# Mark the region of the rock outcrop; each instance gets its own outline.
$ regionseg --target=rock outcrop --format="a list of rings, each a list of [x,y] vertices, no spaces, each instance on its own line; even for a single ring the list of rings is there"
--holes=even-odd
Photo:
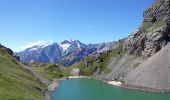
[[[124,76],[125,84],[125,85],[130,87],[131,88],[140,89],[150,91],[166,92],[170,92],[170,66],[170,61],[169,63],[170,57],[170,43],[169,45],[170,39],[170,0],[156,0],[149,8],[144,11],[144,19],[142,25],[133,33],[128,37],[117,42],[117,51],[121,53],[125,52],[131,55],[144,56],[146,57],[145,61],[141,62],[138,66],[127,73],[127,76]],[[114,64],[112,67],[114,72],[115,69]]]
[[[4,53],[9,53],[7,54],[13,55],[13,51],[11,49],[4,46],[0,44],[0,48],[2,49]]]
[[[156,0],[149,8],[145,10],[144,15],[144,20],[141,26],[134,32],[128,37],[125,39],[119,41],[121,42],[118,42],[117,50],[120,52],[127,52],[130,54],[138,55],[151,56],[157,52],[170,41],[170,0]]]
[[[149,8],[145,10],[144,15],[144,22],[149,22],[153,23],[157,21],[163,21],[161,20],[166,21],[170,20],[170,15],[169,17],[170,11],[170,0],[156,0],[156,2],[149,7]]]
[[[142,25],[134,32],[127,37],[116,42],[116,48],[117,52],[119,55],[115,57],[112,58],[110,63],[107,67],[107,70],[104,71],[98,75],[96,77],[103,80],[119,80],[123,82],[125,87],[137,89],[140,89],[148,91],[161,92],[170,92],[170,38],[170,0],[156,0],[149,8],[144,11],[144,19]],[[109,72],[110,73],[106,73],[104,72]]]

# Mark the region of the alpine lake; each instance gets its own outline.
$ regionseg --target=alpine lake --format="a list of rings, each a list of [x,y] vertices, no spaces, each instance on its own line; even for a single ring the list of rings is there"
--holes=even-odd
[[[170,100],[170,93],[163,93],[165,94],[159,93],[151,93],[142,91],[125,89],[120,87],[115,86],[107,84],[106,84],[103,82],[97,80],[89,79],[71,79],[67,80],[64,80],[59,82],[59,86],[51,93],[51,96],[52,100]]]

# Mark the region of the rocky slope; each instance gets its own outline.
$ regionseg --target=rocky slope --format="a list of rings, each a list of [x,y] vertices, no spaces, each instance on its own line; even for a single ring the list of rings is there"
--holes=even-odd
[[[140,89],[150,91],[166,92],[170,92],[170,85],[169,70],[170,62],[169,64],[170,54],[169,56],[170,46],[169,42],[170,40],[170,0],[156,0],[149,8],[144,11],[144,19],[141,26],[137,30],[131,34],[126,38],[120,40],[113,44],[112,44],[84,45],[81,46],[76,44],[71,44],[74,46],[70,46],[68,41],[63,41],[65,42],[55,45],[63,45],[61,46],[57,46],[58,50],[62,48],[57,54],[62,58],[54,58],[61,63],[68,65],[74,64],[70,68],[80,68],[80,75],[93,75],[95,78],[105,80],[118,80],[123,82],[126,87]],[[47,48],[49,48],[49,52],[48,54],[44,48],[48,47],[41,47],[31,55],[27,53],[20,52],[26,56],[31,58],[30,61],[32,60],[31,56],[34,54],[43,55],[45,54],[48,61],[55,61],[54,59],[50,60],[48,56],[50,52],[51,56],[56,53],[51,52],[51,46]],[[114,48],[114,50],[110,50],[110,48]],[[80,60],[80,62],[75,63],[75,62]],[[30,48],[29,47],[28,52],[29,52]],[[93,55],[86,56],[90,54]],[[36,58],[41,58],[40,56]],[[81,58],[86,57],[83,59]],[[21,58],[22,60],[22,55]]]
[[[70,68],[76,68],[80,69],[80,75],[85,76],[90,76],[94,75],[99,76],[101,72],[105,71],[106,69],[107,71],[107,66],[110,61],[110,58],[117,56],[117,53],[114,51],[108,51],[106,52],[98,53],[91,55],[87,57],[86,57],[79,62],[76,63],[71,66]]]
[[[170,4],[170,0],[156,0],[149,8],[144,11],[144,20],[141,26],[134,32],[128,37],[123,40],[120,40],[120,42],[118,42],[118,51],[123,52],[128,52],[129,54],[142,55],[147,56],[151,56],[157,52],[170,41]]]
[[[151,57],[146,60],[148,61],[145,61],[136,68],[136,69],[129,73],[127,77],[126,76],[125,84],[133,86],[138,86],[148,88],[153,91],[158,91],[158,90],[162,92],[163,91],[169,91],[170,93],[170,44],[166,45],[168,46],[163,47],[163,49]]]
[[[144,90],[153,91],[165,92],[170,91],[169,84],[170,84],[169,77],[169,69],[170,63],[168,62],[170,57],[169,53],[170,47],[168,44],[170,40],[170,0],[156,0],[149,8],[144,11],[144,19],[142,25],[134,32],[127,37],[117,42],[117,46],[116,49],[120,54],[124,54],[124,57],[121,58],[119,57],[113,59],[111,64],[107,67],[111,69],[111,72],[104,77],[106,77],[111,76],[109,77],[115,78],[124,82],[125,85],[131,88],[135,88]],[[134,60],[133,57],[131,60],[131,56],[134,56]],[[136,59],[136,57],[141,59]]]
[[[35,72],[31,71],[28,67],[22,64],[14,58],[12,54],[13,54],[12,50],[1,45],[0,46],[0,84],[0,100],[44,100],[44,94],[48,84],[47,81]]]
[[[142,62],[135,70],[133,70],[127,74],[127,77],[125,77],[125,84],[134,87],[142,89],[145,88],[149,91],[154,91],[165,92],[170,91],[169,84],[170,84],[169,77],[169,64],[170,66],[169,60],[170,56],[169,53],[170,47],[168,43],[169,43],[170,39],[170,0],[156,0],[144,13],[144,20],[142,26],[135,32],[126,39],[124,44],[123,49],[127,51],[131,54],[142,55],[149,57],[146,61]]]
[[[168,44],[170,40],[170,0],[156,0],[149,8],[144,11],[144,19],[141,26],[134,32],[127,37],[116,42],[115,45],[114,56],[105,55],[107,59],[107,63],[101,62],[95,61],[97,60],[88,61],[87,57],[84,61],[82,61],[77,65],[81,65],[82,62],[84,66],[85,65],[92,66],[90,67],[85,67],[83,70],[80,66],[80,68],[82,71],[86,68],[85,72],[86,71],[90,69],[94,71],[91,72],[95,78],[105,80],[118,80],[123,82],[125,86],[125,87],[145,90],[149,91],[160,92],[170,92],[170,82],[169,71],[170,62],[169,64],[170,57],[169,53],[170,49],[170,44]],[[99,60],[99,58],[103,58],[99,52],[98,54],[92,55],[94,56],[90,58],[94,58],[97,56]],[[100,69],[104,67],[105,69],[103,70]],[[102,60],[105,61],[105,59]]]
[[[66,40],[60,43],[55,43],[51,45],[45,46],[37,46],[37,45],[20,52],[16,53],[15,54],[15,55],[20,57],[22,62],[28,62],[33,61],[31,62],[38,61],[45,63],[53,62],[57,64],[61,64],[65,66],[69,66],[79,61],[83,58],[93,53],[98,52],[106,51],[114,47],[114,42],[107,43],[95,44],[87,44],[89,45],[84,44],[77,40],[69,40],[71,41]]]

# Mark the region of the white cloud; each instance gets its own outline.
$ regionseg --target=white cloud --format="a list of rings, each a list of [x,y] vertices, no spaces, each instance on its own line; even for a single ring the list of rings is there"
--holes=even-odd
[[[35,41],[26,43],[26,45],[18,47],[18,51],[22,51],[26,49],[37,45],[40,46],[46,46],[53,43],[53,40],[45,41],[43,40],[39,40],[41,41]]]

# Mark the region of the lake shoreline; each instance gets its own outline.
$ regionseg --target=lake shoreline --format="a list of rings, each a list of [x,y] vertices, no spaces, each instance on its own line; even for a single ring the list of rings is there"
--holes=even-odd
[[[68,79],[67,78],[63,78],[61,79],[54,79],[52,83],[49,85],[45,94],[45,100],[51,100],[51,94],[59,85],[59,81],[64,80]]]
[[[83,76],[69,76],[69,77],[61,79],[54,79],[52,83],[49,85],[45,94],[45,100],[51,100],[51,94],[59,85],[59,81],[63,80],[72,79],[77,79],[81,78],[90,79],[95,79],[93,77]]]
[[[138,90],[147,92],[162,93],[170,93],[170,90],[169,89],[165,90],[164,88],[164,90],[151,88],[146,87],[132,86],[124,84],[119,81],[108,80],[108,81],[100,79],[94,78],[96,77],[82,76],[69,76],[69,77],[61,79],[57,79],[53,80],[53,82],[49,85],[47,90],[45,94],[45,100],[51,100],[51,94],[59,85],[59,81],[63,80],[72,79],[78,79],[82,78],[87,79],[92,79],[101,81],[107,84],[109,84],[113,86],[117,86],[123,88],[133,90]]]
[[[94,76],[94,79],[101,81],[103,81],[105,83],[110,84],[114,86],[116,86],[127,89],[132,90],[137,90],[146,92],[159,93],[163,93],[161,94],[166,93],[170,93],[170,89],[159,89],[146,87],[138,86],[134,86],[122,83],[118,83],[121,81],[107,80],[99,78],[95,78]]]
[[[45,94],[45,100],[51,100],[51,91],[52,93],[55,89],[55,87],[56,89],[59,85],[58,81],[59,82],[58,80],[53,80],[53,82],[49,85]]]
[[[120,87],[132,90],[138,90],[146,92],[160,93],[164,94],[165,93],[170,93],[170,89],[159,89],[146,87],[139,86],[135,86],[124,84]]]
[[[95,79],[93,77],[85,76],[69,76],[68,79],[77,79],[81,78],[90,79]]]

